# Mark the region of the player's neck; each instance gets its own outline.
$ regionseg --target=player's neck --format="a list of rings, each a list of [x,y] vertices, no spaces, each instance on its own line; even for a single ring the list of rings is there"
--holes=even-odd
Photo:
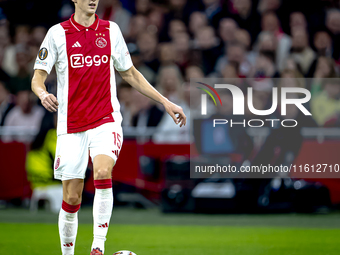
[[[74,19],[77,23],[85,27],[88,27],[92,25],[95,21],[95,14],[90,14],[90,15],[86,13],[82,12],[75,12]]]

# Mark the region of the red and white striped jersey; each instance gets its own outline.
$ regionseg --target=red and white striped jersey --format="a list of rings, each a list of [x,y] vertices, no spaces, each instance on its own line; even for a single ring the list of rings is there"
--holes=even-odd
[[[121,121],[120,108],[116,93],[116,86],[114,68],[118,71],[125,71],[133,66],[125,41],[117,24],[113,22],[99,19],[97,15],[94,23],[89,27],[85,27],[75,22],[73,14],[70,19],[54,26],[50,28],[42,44],[37,57],[34,68],[44,70],[49,74],[54,64],[57,75],[57,98],[59,103],[57,131],[58,135],[69,133],[81,132],[98,126],[107,122],[117,121]],[[119,117],[120,120],[113,119],[113,113],[119,113],[114,115]]]

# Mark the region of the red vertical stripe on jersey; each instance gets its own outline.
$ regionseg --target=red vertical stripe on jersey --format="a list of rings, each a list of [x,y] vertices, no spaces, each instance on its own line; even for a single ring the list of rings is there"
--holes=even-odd
[[[71,20],[61,23],[65,30],[66,38],[66,44],[68,60],[68,72],[69,79],[67,125],[67,132],[72,133],[84,131],[102,124],[102,120],[111,114],[113,111],[111,100],[110,68],[111,50],[111,45],[109,29],[109,22],[101,20],[96,15],[96,20],[92,26],[86,28],[75,22],[72,15]],[[113,121],[112,116],[109,120]]]

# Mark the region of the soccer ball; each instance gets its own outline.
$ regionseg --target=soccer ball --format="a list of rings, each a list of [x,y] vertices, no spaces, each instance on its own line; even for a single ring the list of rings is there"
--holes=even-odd
[[[114,253],[113,255],[136,255],[136,254],[130,251],[122,250],[124,251],[119,251]]]

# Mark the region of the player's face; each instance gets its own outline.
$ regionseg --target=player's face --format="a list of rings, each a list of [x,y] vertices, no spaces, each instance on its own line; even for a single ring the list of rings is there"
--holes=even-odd
[[[85,13],[90,14],[94,14],[96,11],[98,6],[99,0],[73,0],[74,4],[75,2],[76,9],[77,9]]]

